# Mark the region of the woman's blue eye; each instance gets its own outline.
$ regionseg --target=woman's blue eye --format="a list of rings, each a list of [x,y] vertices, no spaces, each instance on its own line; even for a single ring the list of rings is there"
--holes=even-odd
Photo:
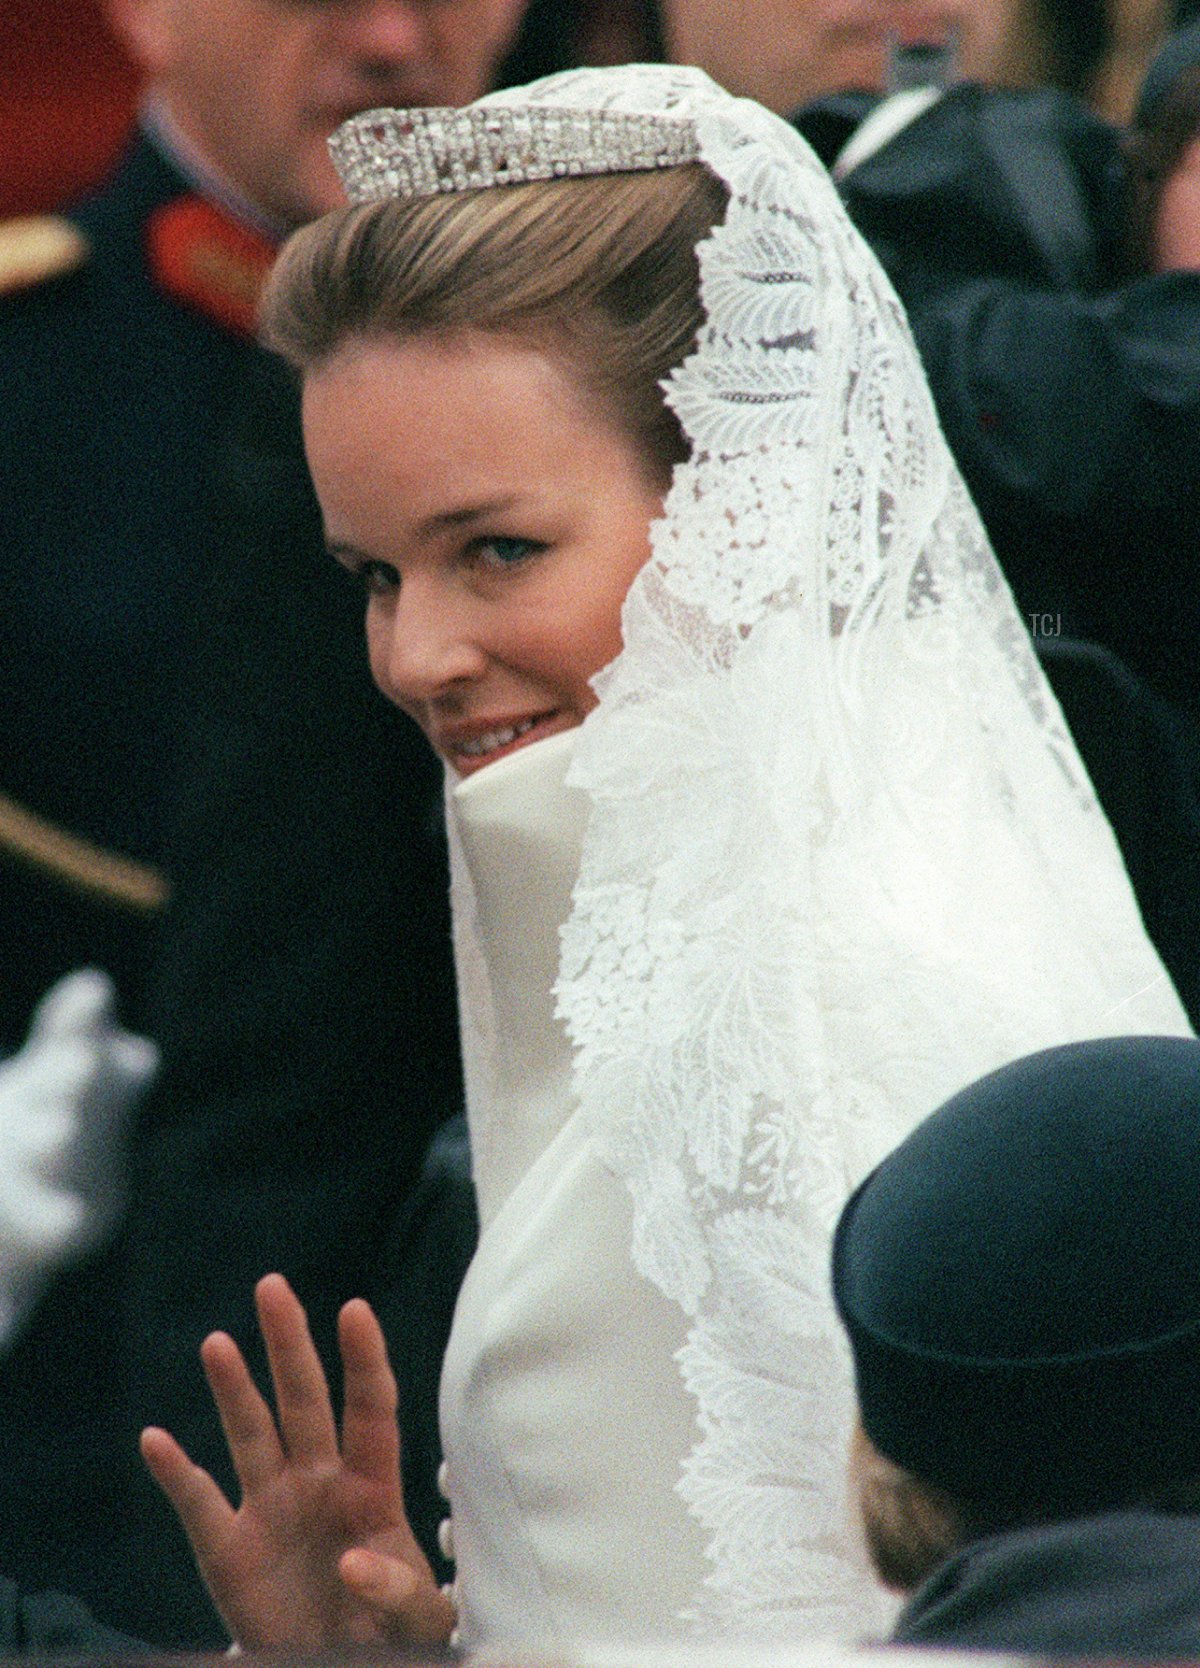
[[[546,546],[526,538],[510,536],[490,536],[476,541],[474,548],[482,559],[498,567],[516,566],[542,550]]]

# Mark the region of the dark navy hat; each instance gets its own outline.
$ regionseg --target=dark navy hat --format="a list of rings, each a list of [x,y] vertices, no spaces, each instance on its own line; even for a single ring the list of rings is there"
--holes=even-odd
[[[1152,126],[1160,109],[1183,74],[1200,66],[1200,18],[1171,34],[1152,60],[1139,93],[1134,120],[1137,127],[1144,129]]]
[[[845,1207],[836,1232],[833,1259],[834,1296],[852,1345],[863,1428],[878,1450],[909,1471],[965,1500],[1001,1510],[1097,1511],[1169,1481],[1200,1477],[1200,1041],[1134,1036],[1067,1045],[1018,1060],[961,1091],[928,1119],[866,1179]]]

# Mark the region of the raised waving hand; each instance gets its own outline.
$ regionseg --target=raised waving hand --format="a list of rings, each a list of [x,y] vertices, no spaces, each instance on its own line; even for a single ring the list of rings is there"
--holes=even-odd
[[[209,1591],[234,1640],[250,1650],[284,1646],[308,1650],[341,1644],[383,1642],[433,1646],[447,1641],[455,1620],[453,1606],[438,1586],[407,1521],[402,1494],[396,1387],[379,1324],[367,1303],[353,1299],[339,1315],[339,1341],[344,1372],[343,1419],[339,1438],[323,1367],[311,1338],[303,1308],[283,1277],[272,1273],[259,1282],[255,1295],[274,1388],[276,1415],[259,1392],[232,1337],[214,1332],[202,1344],[201,1356],[241,1488],[241,1503],[235,1510],[210,1475],[192,1462],[167,1431],[152,1427],[142,1433],[141,1450],[146,1464],[180,1518]]]

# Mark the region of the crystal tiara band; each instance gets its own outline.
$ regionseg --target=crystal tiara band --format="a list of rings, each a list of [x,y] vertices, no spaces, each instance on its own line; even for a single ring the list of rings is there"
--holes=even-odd
[[[699,159],[694,122],[686,118],[605,110],[591,111],[545,106],[511,108],[497,104],[489,107],[374,110],[346,121],[328,141],[335,166],[353,205],[391,198],[409,199],[462,190],[562,177],[672,167]]]

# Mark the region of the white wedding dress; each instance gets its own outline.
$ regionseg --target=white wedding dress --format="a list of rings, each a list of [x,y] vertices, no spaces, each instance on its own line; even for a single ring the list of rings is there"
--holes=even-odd
[[[486,1060],[473,1062],[469,1099],[481,1238],[458,1302],[443,1374],[440,1405],[462,1646],[542,1648],[676,1639],[690,1632],[710,1567],[704,1530],[679,1488],[706,1428],[682,1369],[692,1328],[686,1313],[634,1267],[634,1206],[627,1181],[607,1163],[571,1088],[572,1053],[554,1005],[562,926],[569,917],[588,808],[585,794],[565,782],[581,733],[574,730],[519,751],[459,783],[448,796],[454,846],[463,863],[455,903],[474,926],[458,949],[469,1034],[487,1037]],[[894,1606],[871,1576],[841,1488],[853,1405],[848,1361],[839,1349],[822,1359],[809,1338],[803,1403],[794,1405],[785,1491],[825,1493],[824,1531],[787,1555],[809,1566],[810,1602],[790,1619],[803,1635],[858,1639],[882,1636]],[[816,1397],[821,1412],[806,1429],[802,1416]],[[794,1391],[785,1366],[777,1391],[785,1399]],[[769,1456],[769,1430],[758,1441]]]
[[[483,1139],[473,1154],[481,1222],[481,1242],[461,1292],[443,1375],[441,1415],[453,1520],[461,1642],[468,1647],[505,1641],[543,1646],[675,1636],[705,1574],[704,1536],[675,1489],[686,1457],[698,1440],[697,1410],[675,1363],[688,1334],[685,1314],[635,1270],[631,1257],[632,1203],[626,1183],[603,1162],[570,1093],[571,1054],[550,994],[558,971],[560,926],[568,916],[587,804],[563,779],[577,740],[574,732],[528,747],[466,779],[451,794],[451,809],[476,902],[498,1040]],[[874,1587],[863,1563],[861,1629],[875,1617]],[[846,1402],[849,1381],[828,1388]]]

